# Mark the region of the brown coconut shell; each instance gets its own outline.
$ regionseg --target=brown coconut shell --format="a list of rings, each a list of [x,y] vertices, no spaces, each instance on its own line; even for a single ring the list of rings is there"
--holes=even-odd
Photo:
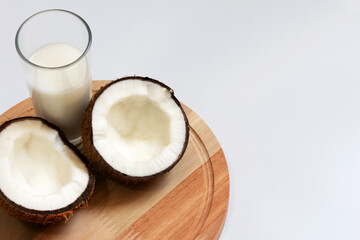
[[[134,76],[128,76],[113,81],[103,87],[94,95],[89,103],[85,112],[83,116],[82,123],[82,140],[86,156],[89,159],[91,167],[96,171],[115,180],[130,183],[136,183],[141,182],[148,181],[160,176],[169,171],[179,162],[183,155],[187,147],[189,138],[189,123],[186,115],[180,103],[174,95],[174,91],[169,87],[163,83],[157,80],[146,77]],[[131,176],[123,173],[111,167],[103,158],[99,152],[98,152],[93,143],[92,115],[93,108],[96,101],[101,94],[108,88],[114,84],[118,83],[127,80],[138,80],[151,82],[157,84],[166,89],[170,92],[172,98],[181,110],[183,114],[186,127],[186,132],[185,141],[181,152],[177,158],[174,163],[164,170],[155,174],[141,177],[137,176]]]
[[[95,186],[95,175],[92,170],[87,167],[89,174],[89,179],[87,187],[84,191],[74,202],[63,208],[54,210],[47,211],[43,211],[32,209],[26,208],[18,204],[11,200],[0,190],[0,204],[3,208],[9,215],[14,216],[20,219],[28,222],[46,225],[55,223],[63,220],[63,221],[67,222],[73,214],[81,208],[87,206],[89,200],[93,193]],[[37,117],[32,117],[23,117],[10,120],[6,122],[0,126],[0,133],[7,127],[13,123],[20,121],[29,120],[33,120],[40,121],[59,132],[59,135],[64,144],[66,144],[88,167],[88,161],[79,151],[76,147],[69,142],[62,131],[56,126],[41,118]]]

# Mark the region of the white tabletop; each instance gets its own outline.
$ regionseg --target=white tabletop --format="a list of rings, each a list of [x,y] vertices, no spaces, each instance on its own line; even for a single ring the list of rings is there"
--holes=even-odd
[[[175,1],[67,1],[20,1],[0,0],[0,57],[1,89],[0,113],[29,96],[25,84],[20,62],[14,47],[14,39],[17,29],[24,19],[38,11],[51,8],[63,8],[77,13],[88,22],[93,32],[92,59],[92,79],[114,79],[128,75],[148,76],[164,82],[173,88],[177,97],[201,116],[214,132],[223,147],[228,162],[231,180],[231,191],[228,215],[221,239],[267,240],[360,239],[360,64],[360,3],[354,0],[293,0]]]

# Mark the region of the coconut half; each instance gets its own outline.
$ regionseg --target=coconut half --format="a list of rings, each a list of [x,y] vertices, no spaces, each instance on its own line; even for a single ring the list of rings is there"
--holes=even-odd
[[[86,160],[82,154],[66,139],[64,134],[55,126],[40,118],[34,117],[24,117],[11,120],[6,122],[0,126],[0,204],[9,214],[29,222],[45,224],[54,223],[61,220],[67,221],[75,211],[86,205],[93,192],[95,184],[95,178],[93,173],[89,170],[85,164]]]
[[[90,102],[85,112],[82,124],[82,137],[85,150],[92,166],[97,170],[114,179],[133,182],[146,181],[162,174],[173,168],[183,155],[188,144],[189,132],[188,120],[179,102],[175,97],[172,89],[157,80],[141,77],[126,77],[113,81],[98,91]]]

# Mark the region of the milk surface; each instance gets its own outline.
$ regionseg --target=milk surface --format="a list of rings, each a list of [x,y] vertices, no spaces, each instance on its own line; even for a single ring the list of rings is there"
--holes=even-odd
[[[47,68],[36,67],[28,71],[29,76],[27,82],[32,95],[32,99],[37,115],[44,118],[62,129],[70,140],[80,137],[80,128],[82,116],[90,99],[91,87],[91,76],[87,59],[85,57],[75,62],[81,55],[82,51],[70,45],[61,43],[47,45],[35,51],[29,60],[37,65]]]

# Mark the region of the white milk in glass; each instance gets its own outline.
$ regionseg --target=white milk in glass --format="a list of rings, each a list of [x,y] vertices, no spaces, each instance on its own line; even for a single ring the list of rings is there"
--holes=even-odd
[[[61,128],[65,133],[69,140],[73,140],[80,137],[80,129],[82,116],[90,99],[91,87],[91,76],[87,59],[84,56],[81,60],[77,60],[83,52],[76,48],[70,45],[61,43],[47,45],[39,49],[32,54],[30,61],[37,65],[45,67],[31,68],[33,69],[27,73],[32,75],[27,77],[32,80],[27,82],[30,89],[35,110],[38,116],[42,117]]]

